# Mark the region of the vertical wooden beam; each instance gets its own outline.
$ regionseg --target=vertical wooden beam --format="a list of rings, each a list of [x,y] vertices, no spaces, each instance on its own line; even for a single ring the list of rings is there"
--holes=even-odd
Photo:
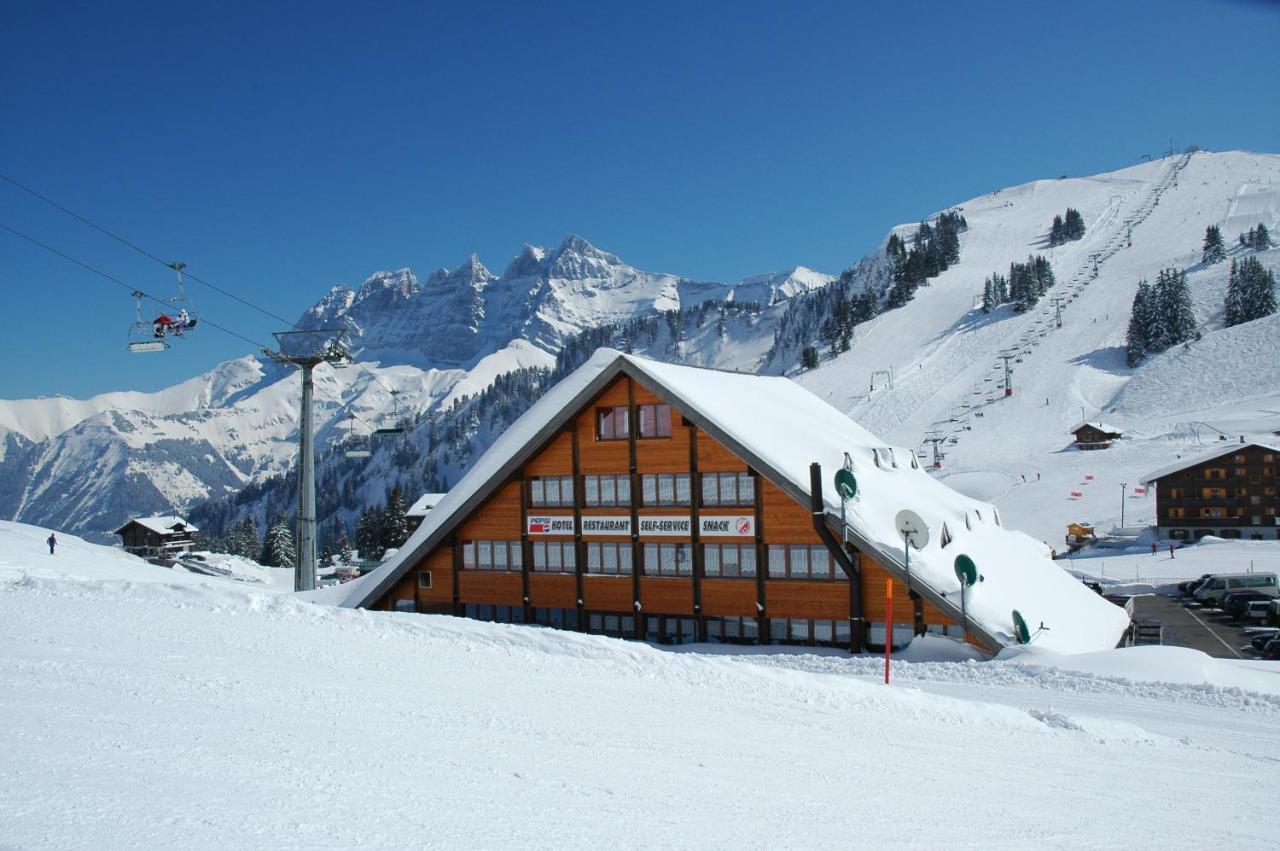
[[[530,602],[530,575],[532,560],[532,544],[527,533],[528,527],[528,514],[530,499],[530,484],[523,467],[517,472],[520,494],[520,506],[521,526],[520,530],[522,601],[525,623],[532,623],[532,614]]]
[[[757,575],[756,579],[757,595],[757,620],[758,644],[770,644],[767,619],[766,580],[768,573],[768,549],[765,543],[764,482],[755,470],[749,468],[748,473],[754,480],[756,538],[755,543],[757,554]]]
[[[452,588],[452,596],[453,614],[460,617],[463,613],[460,601],[460,575],[463,563],[461,542],[456,534],[451,537],[449,542],[452,550],[453,571]]]
[[[632,519],[632,534],[633,568],[632,572],[633,600],[632,614],[634,621],[634,638],[643,639],[645,635],[643,610],[641,608],[641,591],[642,549],[639,543],[638,501],[641,491],[636,486],[640,484],[637,465],[637,433],[639,425],[637,408],[635,398],[635,381],[627,375],[628,403],[628,431],[629,473],[633,482]]]
[[[689,423],[684,426],[688,429],[690,446],[689,457],[691,533],[692,559],[693,576],[692,580],[693,609],[692,614],[695,621],[696,641],[706,642],[705,627],[701,613],[702,590],[701,586],[704,570],[704,560],[700,537],[701,486],[697,460],[697,428]]]
[[[575,425],[570,431],[572,455],[572,471],[574,496],[573,503],[575,536],[574,540],[575,558],[575,567],[576,611],[579,631],[585,631],[584,593],[586,562],[586,553],[581,530],[582,505],[585,498],[585,486],[580,480],[580,448],[578,430]]]

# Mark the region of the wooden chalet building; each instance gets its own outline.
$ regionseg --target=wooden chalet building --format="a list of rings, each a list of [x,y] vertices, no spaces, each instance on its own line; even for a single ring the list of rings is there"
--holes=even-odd
[[[1113,442],[1121,438],[1123,433],[1119,428],[1100,422],[1086,422],[1078,425],[1070,430],[1074,437],[1074,444],[1077,449],[1088,451],[1109,448]]]
[[[890,448],[791,380],[670,365],[602,349],[588,363],[556,385],[512,426],[430,513],[421,527],[391,561],[356,583],[345,605],[549,626],[656,642],[776,643],[861,649],[885,643],[887,586],[893,587],[895,645],[925,631],[960,637],[992,652],[1015,639],[1007,593],[1021,590],[1035,617],[1058,621],[1050,634],[1067,642],[1073,634],[1097,648],[1114,646],[1128,619],[1104,611],[1082,619],[1073,633],[1071,608],[1098,606],[1098,598],[1048,560],[1043,544],[1001,528],[995,508],[962,497],[921,471],[911,450]],[[938,521],[930,545],[911,554],[911,594],[905,584],[902,544],[891,518],[910,500]],[[967,616],[962,614],[954,561],[967,540],[965,551],[984,564],[985,581],[969,591]],[[855,473],[859,487],[845,528],[831,477],[843,466]],[[1045,593],[1024,584],[1036,575],[1056,589]],[[1016,564],[996,563],[996,552],[1009,553]]]
[[[406,514],[410,527],[409,532],[410,534],[420,526],[427,516],[443,498],[446,494],[434,493],[426,493],[421,496],[407,509]]]
[[[1280,540],[1280,476],[1280,447],[1258,443],[1223,444],[1207,453],[1163,468],[1144,477],[1143,483],[1155,488],[1157,504],[1157,529],[1160,536],[1177,540],[1192,540],[1207,536],[1261,540]]]
[[[121,537],[123,547],[127,552],[146,558],[173,558],[194,548],[193,536],[199,529],[178,516],[158,516],[132,519],[113,533]]]

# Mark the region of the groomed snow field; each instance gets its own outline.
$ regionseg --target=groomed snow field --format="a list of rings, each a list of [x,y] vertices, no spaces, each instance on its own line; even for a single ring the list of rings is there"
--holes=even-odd
[[[1259,847],[1273,844],[1280,820],[1266,793],[1280,777],[1280,668],[1266,663],[1225,663],[1185,649],[1141,648],[1069,657],[1028,650],[983,663],[942,639],[910,648],[885,687],[878,658],[816,653],[742,652],[704,645],[677,652],[614,639],[440,617],[338,609],[240,582],[176,573],[68,537],[54,558],[42,547],[43,529],[0,522],[0,845],[18,848],[775,847]]]

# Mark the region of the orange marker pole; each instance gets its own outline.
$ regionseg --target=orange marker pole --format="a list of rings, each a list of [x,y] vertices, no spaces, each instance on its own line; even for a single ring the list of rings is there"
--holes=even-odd
[[[890,666],[892,639],[893,617],[893,589],[892,578],[886,580],[886,609],[887,613],[885,631],[885,657],[884,680],[887,686],[890,681]]]

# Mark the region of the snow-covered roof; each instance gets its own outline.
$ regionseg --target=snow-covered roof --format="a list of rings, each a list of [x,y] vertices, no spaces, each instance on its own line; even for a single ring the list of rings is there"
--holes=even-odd
[[[1124,429],[1101,421],[1096,420],[1094,421],[1088,421],[1079,423],[1073,426],[1069,431],[1074,433],[1087,426],[1094,428],[1107,433],[1116,434],[1122,434]]]
[[[135,523],[144,527],[151,531],[164,535],[175,533],[174,527],[179,525],[183,526],[182,532],[195,532],[199,529],[180,516],[156,516],[154,517],[134,518],[114,532],[118,534],[131,524]]]
[[[406,512],[407,516],[413,516],[422,517],[435,508],[440,501],[444,498],[445,494],[437,493],[427,493],[418,498]]]
[[[909,508],[920,514],[930,528],[928,545],[911,553],[911,587],[959,621],[961,588],[954,569],[955,557],[964,553],[975,561],[983,580],[966,593],[969,628],[993,646],[1015,643],[1012,611],[1017,608],[1032,629],[1047,626],[1035,642],[1060,652],[1082,652],[1113,648],[1128,624],[1126,612],[1097,596],[1052,561],[1046,544],[1000,526],[994,506],[960,495],[920,469],[910,448],[890,447],[824,401],[784,377],[759,376],[672,365],[601,348],[588,362],[551,389],[504,433],[434,509],[393,559],[350,585],[344,605],[357,606],[374,601],[439,542],[456,521],[479,506],[514,467],[527,460],[554,431],[619,374],[632,375],[800,502],[809,504],[809,464],[821,463],[828,524],[838,525],[841,506],[830,478],[848,459],[858,483],[858,496],[847,506],[851,538],[858,547],[901,578],[905,552],[894,522],[898,511]],[[940,545],[945,524],[950,543]]]
[[[1273,452],[1280,453],[1280,446],[1266,443],[1252,442],[1244,444],[1238,443],[1223,442],[1206,452],[1180,460],[1143,476],[1141,480],[1142,484],[1148,485],[1163,477],[1226,455],[1234,454],[1244,449],[1252,447],[1258,447]]]

